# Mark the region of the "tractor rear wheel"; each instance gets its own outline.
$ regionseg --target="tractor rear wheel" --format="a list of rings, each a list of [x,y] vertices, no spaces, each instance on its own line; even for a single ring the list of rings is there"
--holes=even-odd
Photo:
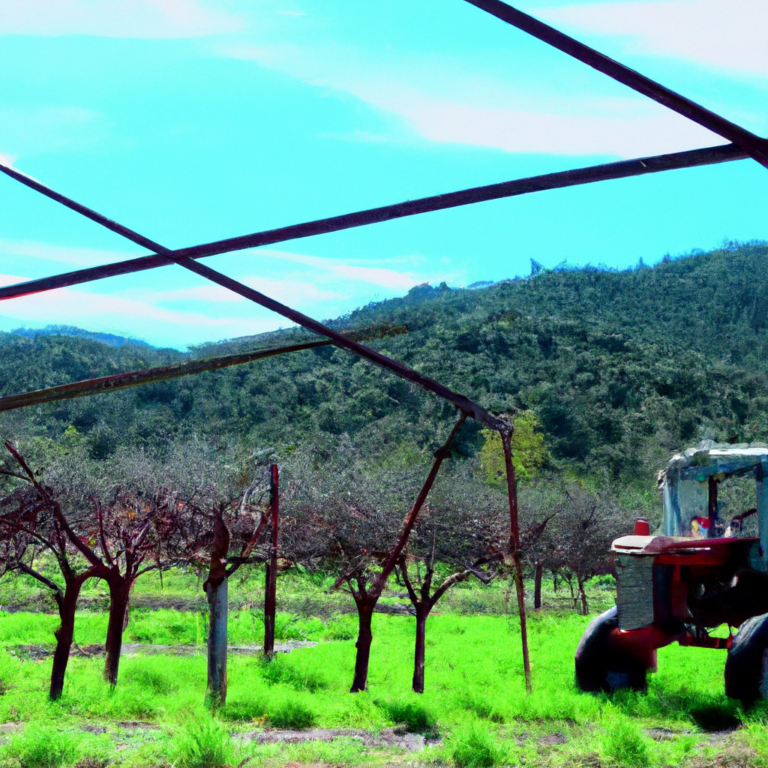
[[[628,653],[619,651],[611,641],[611,636],[618,627],[617,609],[615,606],[591,621],[580,642],[575,657],[575,677],[577,686],[583,691],[592,692],[610,692],[625,688],[636,690],[643,690],[647,688],[645,663]]]
[[[749,619],[741,625],[729,649],[725,669],[725,687],[727,696],[738,700],[747,705],[751,705],[761,698],[768,698],[768,613]]]

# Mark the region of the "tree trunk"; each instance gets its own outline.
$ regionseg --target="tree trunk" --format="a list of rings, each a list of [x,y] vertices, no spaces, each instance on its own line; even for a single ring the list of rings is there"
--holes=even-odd
[[[511,578],[508,587],[504,593],[504,597],[505,613],[508,614],[510,613],[510,601],[513,588],[513,581]]]
[[[430,610],[430,606],[424,605],[417,606],[416,619],[415,664],[414,662],[413,691],[417,693],[424,693],[425,666],[425,645],[426,623]]]
[[[54,632],[57,642],[54,654],[49,693],[50,700],[56,700],[62,695],[65,676],[73,640],[77,601],[84,579],[77,578],[67,583],[65,593],[59,604],[59,611],[61,622],[59,628]]]
[[[362,600],[357,601],[359,628],[356,649],[355,675],[350,692],[354,693],[367,690],[367,679],[372,638],[372,616],[376,601]]]
[[[569,587],[574,610],[578,612],[578,600],[573,588],[572,577],[568,577],[567,582]]]
[[[578,579],[578,584],[582,607],[582,615],[587,616],[589,613],[586,593],[584,583],[582,579]]]
[[[128,608],[131,583],[122,577],[114,577],[108,581],[110,593],[110,600],[109,619],[106,642],[106,654],[104,672],[104,677],[113,687],[117,684],[119,664],[126,613]]]
[[[534,609],[541,609],[542,605],[542,600],[541,596],[542,588],[543,566],[542,562],[537,560],[535,567],[534,594]]]
[[[208,700],[215,708],[226,703],[227,684],[228,604],[228,579],[224,578],[216,586],[211,581],[206,582],[206,593],[209,605],[208,662],[208,670],[207,693]]]

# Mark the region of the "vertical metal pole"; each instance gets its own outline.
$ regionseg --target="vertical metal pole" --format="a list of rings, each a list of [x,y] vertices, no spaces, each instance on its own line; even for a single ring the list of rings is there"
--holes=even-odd
[[[274,463],[271,467],[270,490],[270,497],[272,532],[272,544],[270,550],[270,556],[266,570],[265,599],[265,626],[264,655],[269,659],[274,653],[276,602],[276,587],[278,563],[279,509],[279,468]]]
[[[708,529],[707,538],[716,538],[716,528],[718,520],[718,484],[714,477],[710,476],[708,479]]]
[[[768,571],[768,459],[763,457],[760,464],[756,468],[755,472],[756,478],[756,503],[759,531],[759,555],[763,564],[763,570]]]
[[[529,695],[532,691],[531,675],[527,633],[527,623],[523,574],[520,544],[516,480],[512,461],[511,440],[512,435],[511,431],[500,431],[501,440],[504,452],[509,504],[510,522],[509,552],[513,560],[514,566],[514,576],[519,612],[523,660],[526,685],[526,689]]]
[[[668,469],[663,482],[664,528],[664,536],[680,536],[684,535],[679,498],[679,475],[677,470]]]

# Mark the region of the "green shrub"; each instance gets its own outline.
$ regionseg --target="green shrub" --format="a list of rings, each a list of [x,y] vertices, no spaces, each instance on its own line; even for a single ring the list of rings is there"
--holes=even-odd
[[[433,712],[420,702],[397,699],[379,704],[391,720],[398,725],[404,726],[409,733],[429,733],[435,730],[437,720]]]
[[[752,764],[757,768],[768,768],[768,730],[764,722],[755,722],[749,724],[746,730],[746,742],[756,752]]]
[[[304,630],[298,623],[298,617],[291,614],[278,613],[275,618],[275,640],[301,640],[306,639],[306,634]]]
[[[487,697],[473,690],[468,690],[461,694],[460,701],[463,708],[475,714],[479,718],[496,722],[503,722],[503,717],[499,712],[496,704],[491,702]]]
[[[226,705],[218,711],[219,716],[226,720],[246,722],[256,720],[262,718],[266,712],[266,707],[264,701],[260,698],[238,699],[229,699]]]
[[[293,698],[288,698],[277,702],[268,707],[267,717],[269,724],[273,727],[282,729],[299,730],[310,728],[316,723],[316,713],[303,703]]]
[[[307,662],[281,654],[275,656],[270,660],[263,660],[261,664],[262,677],[271,684],[281,683],[289,686],[297,690],[303,690],[314,692],[328,687],[328,681],[316,667],[312,666]]]
[[[491,768],[503,762],[506,755],[486,722],[473,718],[469,722],[455,729],[447,741],[447,753],[452,763],[460,768]]]
[[[149,666],[128,667],[123,674],[121,682],[140,686],[153,692],[160,695],[167,695],[175,692],[179,689],[179,684],[178,680],[172,680],[165,672],[158,668],[163,662],[159,661]]]
[[[608,715],[604,720],[605,731],[600,741],[599,746],[601,758],[607,762],[622,766],[645,766],[649,764],[650,760],[648,745],[649,740],[643,734],[639,726],[625,717],[618,715]]]
[[[334,617],[328,624],[323,634],[323,638],[329,640],[349,640],[354,639],[357,635],[357,622],[353,617],[349,616]]]
[[[70,731],[30,724],[20,734],[14,735],[0,753],[5,758],[9,758],[18,762],[22,768],[63,768],[74,765],[81,755],[81,738],[79,734]]]
[[[171,741],[169,752],[172,764],[179,768],[229,768],[238,762],[234,743],[230,734],[224,725],[213,717],[204,717],[194,720],[182,728]]]

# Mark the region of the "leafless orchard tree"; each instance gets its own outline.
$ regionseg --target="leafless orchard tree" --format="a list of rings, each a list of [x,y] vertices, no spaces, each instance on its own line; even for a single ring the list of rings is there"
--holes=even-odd
[[[400,561],[443,462],[450,452],[450,446],[466,418],[463,414],[454,427],[444,445],[436,453],[424,482],[416,466],[404,471],[365,465],[355,453],[351,445],[341,446],[334,463],[306,473],[303,497],[295,499],[295,505],[315,514],[323,533],[321,537],[330,544],[324,557],[328,566],[341,571],[334,587],[345,589],[354,599],[358,613],[358,635],[354,677],[351,689],[353,693],[366,690],[371,646],[373,612],[390,576]],[[411,507],[403,520],[402,511]]]
[[[23,573],[35,579],[50,591],[57,605],[60,623],[54,633],[56,640],[49,691],[50,698],[55,700],[61,696],[74,634],[77,601],[82,587],[86,580],[98,576],[98,570],[84,561],[64,531],[53,504],[51,490],[37,487],[26,478],[28,485],[9,494],[0,502],[0,575],[13,571]],[[59,568],[64,587],[42,573],[35,565],[48,554],[52,556]]]
[[[606,491],[590,490],[575,484],[567,484],[562,487],[561,510],[550,525],[543,545],[548,553],[546,557],[547,568],[564,576],[571,585],[575,579],[578,594],[574,599],[575,606],[584,616],[590,612],[585,587],[590,578],[614,572],[609,549],[613,540],[632,531],[632,526],[636,513],[622,506]]]
[[[416,613],[416,628],[414,662],[413,690],[418,693],[424,692],[425,672],[426,624],[431,611],[440,599],[455,585],[474,577],[487,585],[497,575],[499,563],[503,563],[505,534],[500,534],[500,526],[507,522],[506,497],[480,481],[474,462],[462,461],[453,463],[440,477],[410,539],[407,554],[400,557],[399,572]],[[438,568],[443,574],[439,583],[434,583]]]
[[[52,590],[59,606],[62,623],[57,633],[57,646],[50,694],[54,699],[61,694],[66,667],[73,636],[77,598],[84,581],[93,577],[106,580],[111,594],[106,646],[105,677],[113,686],[117,681],[120,651],[131,589],[139,575],[161,566],[161,551],[173,528],[173,500],[157,488],[148,493],[127,491],[117,487],[105,502],[98,495],[97,483],[82,480],[63,482],[67,472],[53,475],[50,486],[42,484],[13,445],[6,442],[6,447],[18,466],[17,476],[28,484],[26,492],[22,491],[16,509],[4,516],[3,529],[15,533],[16,564],[18,569],[32,576]],[[46,549],[56,558],[66,586],[63,595],[55,583],[47,579],[23,559],[28,551],[31,555]],[[78,574],[73,567],[72,559],[74,553],[88,566]],[[66,503],[72,504],[74,511],[65,512]]]

